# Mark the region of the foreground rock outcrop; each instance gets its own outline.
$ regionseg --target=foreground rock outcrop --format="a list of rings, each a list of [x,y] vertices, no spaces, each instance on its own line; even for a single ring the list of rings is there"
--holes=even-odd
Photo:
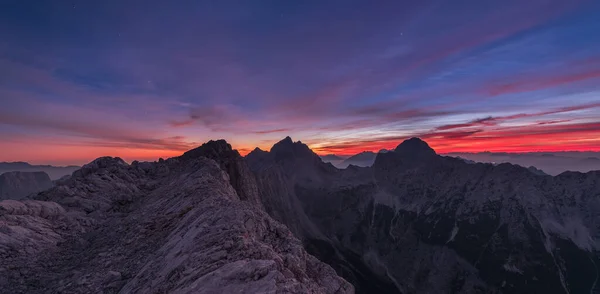
[[[460,159],[440,156],[423,141],[416,138],[405,141],[394,150],[378,154],[372,167],[351,166],[342,170],[314,159],[315,155],[304,152],[309,148],[287,138],[272,147],[270,152],[251,153],[246,157],[256,176],[264,207],[276,219],[287,225],[302,242],[308,251],[334,267],[339,274],[354,284],[358,293],[593,293],[598,292],[600,232],[600,172],[579,173],[567,172],[554,177],[535,173],[516,165],[470,164]]]
[[[208,143],[180,157],[152,163],[136,161],[130,165],[118,158],[103,157],[84,166],[57,186],[36,196],[34,200],[0,202],[0,292],[5,293],[353,293],[353,287],[337,275],[333,269],[307,253],[298,239],[283,225],[275,221],[260,206],[256,185],[245,164],[223,140]]]
[[[12,199],[16,200],[24,198],[30,194],[39,192],[47,189],[53,186],[53,184],[48,175],[44,172],[27,172],[13,171],[0,174],[0,200]]]

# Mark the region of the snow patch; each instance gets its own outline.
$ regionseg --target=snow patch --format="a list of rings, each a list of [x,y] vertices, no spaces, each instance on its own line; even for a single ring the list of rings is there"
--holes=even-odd
[[[555,220],[551,219],[546,219],[540,223],[544,231],[553,233],[563,238],[571,240],[574,244],[583,250],[592,251],[597,247],[595,242],[591,236],[588,228],[584,226],[582,221],[578,218],[566,218],[562,224]]]
[[[409,211],[413,212],[420,213],[421,208],[421,204],[417,202],[409,203],[405,203],[401,202],[401,196],[394,195],[382,190],[380,190],[374,194],[373,198],[375,204],[379,204],[384,205],[391,208],[396,211],[404,210],[405,211]]]
[[[369,250],[363,255],[363,259],[366,263],[366,264],[372,266],[370,267],[376,266],[383,270],[388,278],[393,282],[397,289],[402,291],[403,293],[404,291],[404,287],[402,287],[400,283],[391,275],[385,263],[381,261],[378,254],[374,251],[373,250]]]
[[[446,243],[447,245],[450,242],[452,242],[456,236],[459,230],[459,228],[456,223],[455,223],[450,235],[450,236]]]
[[[511,265],[507,263],[503,265],[503,267],[506,271],[521,274],[522,276],[523,272],[514,265]]]

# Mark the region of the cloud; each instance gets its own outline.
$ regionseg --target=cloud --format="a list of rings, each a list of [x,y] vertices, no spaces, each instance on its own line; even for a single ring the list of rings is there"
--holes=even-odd
[[[186,138],[182,136],[166,136],[162,139],[146,135],[150,133],[158,134],[157,130],[152,131],[149,127],[140,126],[130,121],[126,121],[121,118],[112,116],[106,113],[69,106],[52,105],[39,103],[15,105],[12,109],[4,108],[0,109],[0,125],[8,126],[31,137],[38,134],[43,134],[42,138],[52,135],[59,138],[55,141],[74,142],[83,145],[87,145],[126,148],[184,150],[190,149],[194,144],[186,142]]]
[[[581,1],[540,0],[524,1],[508,0],[500,5],[474,1],[459,3],[448,1],[387,2],[376,6],[358,2],[341,5],[324,1],[264,7],[251,1],[237,4],[198,2],[186,7],[158,3],[143,11],[129,3],[88,3],[77,6],[90,14],[74,14],[60,4],[46,3],[40,6],[57,17],[41,19],[37,28],[24,27],[11,16],[36,17],[30,7],[20,3],[0,12],[0,19],[7,19],[0,30],[7,33],[0,46],[0,116],[1,132],[8,140],[24,134],[41,142],[60,139],[67,144],[95,145],[110,148],[133,148],[181,150],[192,147],[195,141],[230,136],[243,150],[251,150],[257,142],[284,133],[297,137],[304,136],[318,146],[344,152],[391,147],[403,138],[418,135],[426,137],[441,149],[499,147],[485,141],[504,138],[508,145],[522,148],[508,132],[530,134],[552,147],[556,140],[566,147],[595,143],[589,132],[592,115],[582,113],[596,110],[597,104],[577,100],[564,102],[564,92],[591,93],[599,89],[593,84],[600,76],[596,67],[600,43],[594,38],[581,38],[597,30],[597,22],[587,14]],[[579,141],[567,132],[565,125],[581,125],[571,130],[582,136]],[[526,95],[522,94],[541,90],[544,95]],[[558,131],[563,138],[551,137]]]
[[[282,128],[280,129],[275,129],[267,130],[255,131],[252,133],[259,134],[268,134],[275,133],[290,132],[291,130],[292,129]]]
[[[517,79],[517,81],[506,83],[500,83],[487,86],[485,90],[486,93],[491,96],[497,96],[524,92],[528,92],[552,88],[560,86],[593,79],[600,79],[600,70],[591,70],[591,71],[562,74],[557,76],[523,77]]]
[[[490,116],[488,117],[473,120],[466,123],[454,124],[443,125],[436,128],[435,129],[440,131],[447,130],[465,128],[475,127],[488,126],[494,125],[496,124],[498,119]]]

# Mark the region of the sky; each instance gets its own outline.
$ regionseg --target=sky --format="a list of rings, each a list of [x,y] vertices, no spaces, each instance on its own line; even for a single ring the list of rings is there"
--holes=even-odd
[[[24,161],[49,164],[81,164],[103,155],[120,156],[127,160],[146,160],[174,156],[212,139],[225,139],[243,154],[257,147],[268,150],[272,144],[287,136],[306,143],[318,153],[352,154],[365,150],[392,148],[404,139],[415,136],[421,137],[440,153],[489,151],[510,152],[561,151],[587,150],[600,151],[600,7],[600,0],[516,0],[324,1],[231,1],[227,0],[195,1],[120,1],[0,0],[0,161]]]

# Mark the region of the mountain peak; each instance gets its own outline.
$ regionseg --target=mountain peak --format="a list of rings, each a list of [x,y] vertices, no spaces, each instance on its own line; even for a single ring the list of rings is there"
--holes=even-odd
[[[413,156],[432,155],[436,155],[435,151],[424,141],[417,137],[413,137],[404,141],[396,147],[395,152],[409,155]]]
[[[288,136],[282,140],[274,144],[270,151],[271,154],[273,154],[275,159],[277,160],[295,158],[309,158],[318,157],[308,146],[300,141],[295,142]]]
[[[226,140],[221,139],[214,141],[212,140],[208,142],[201,145],[201,146],[186,152],[180,157],[185,158],[196,158],[201,156],[213,159],[219,158],[223,158],[238,157],[240,156],[237,150],[233,150],[231,146]]]

